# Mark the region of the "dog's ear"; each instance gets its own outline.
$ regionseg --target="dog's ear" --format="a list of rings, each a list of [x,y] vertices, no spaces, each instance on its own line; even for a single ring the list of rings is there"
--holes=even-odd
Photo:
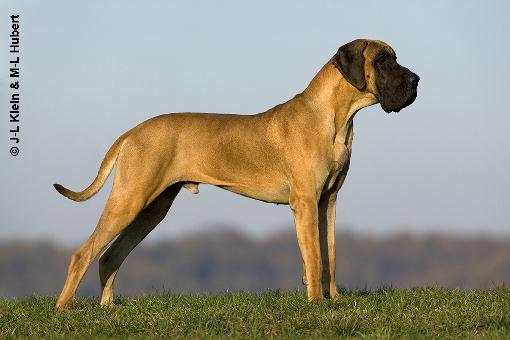
[[[347,81],[359,90],[363,90],[366,85],[364,70],[364,65],[365,59],[363,55],[364,50],[367,46],[367,42],[362,40],[355,40],[342,46],[341,46],[336,54],[333,58],[333,64],[339,69],[341,73]]]

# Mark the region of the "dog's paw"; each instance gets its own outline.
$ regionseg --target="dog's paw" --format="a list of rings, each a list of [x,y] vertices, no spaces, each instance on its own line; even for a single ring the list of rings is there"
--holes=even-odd
[[[75,301],[75,300],[74,296],[73,298],[66,300],[57,300],[55,307],[58,310],[66,310],[71,308]]]

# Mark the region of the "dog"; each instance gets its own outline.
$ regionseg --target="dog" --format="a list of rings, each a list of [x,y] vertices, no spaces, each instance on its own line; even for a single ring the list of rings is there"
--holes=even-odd
[[[107,152],[94,181],[82,192],[74,192],[58,184],[53,185],[59,193],[74,201],[85,201],[99,191],[115,165],[116,168],[112,189],[96,228],[88,239],[71,257],[65,284],[56,304],[56,308],[63,309],[72,305],[77,287],[90,264],[111,241],[115,240],[100,257],[101,306],[113,305],[115,277],[120,266],[128,255],[166,215],[173,201],[182,187],[198,194],[198,184],[211,184],[244,196],[271,203],[288,204],[293,212],[297,237],[303,264],[303,282],[307,287],[308,301],[339,298],[335,282],[335,219],[337,194],[345,179],[349,168],[353,135],[353,118],[360,109],[379,103],[385,112],[398,112],[416,99],[419,76],[397,63],[395,51],[383,41],[358,39],[341,46],[311,81],[304,91],[287,101],[259,114],[249,115],[194,113],[190,112],[165,114],[146,120],[120,136]]]

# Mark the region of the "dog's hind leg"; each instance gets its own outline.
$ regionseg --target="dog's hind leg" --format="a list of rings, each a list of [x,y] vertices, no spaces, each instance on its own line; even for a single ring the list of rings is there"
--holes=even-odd
[[[143,209],[130,225],[125,229],[99,259],[99,272],[101,284],[101,305],[105,306],[113,304],[114,294],[114,282],[119,268],[128,255],[164,218],[178,193],[182,184],[174,184],[163,191],[156,199]]]
[[[149,168],[145,168],[147,171],[140,173],[133,173],[128,166],[131,159],[126,159],[123,164],[121,159],[121,164],[117,163],[117,168],[112,189],[96,228],[87,241],[72,255],[68,269],[67,277],[62,291],[55,306],[60,309],[68,307],[72,302],[77,288],[83,276],[90,265],[101,251],[118,235],[129,225],[146,205],[149,198],[150,193],[145,189],[150,182],[154,172]],[[137,181],[130,180],[137,175]]]
[[[56,308],[63,309],[69,307],[73,300],[77,288],[83,276],[92,262],[105,246],[113,240],[136,216],[143,207],[143,202],[138,201],[126,202],[122,208],[118,207],[119,202],[110,198],[100,218],[96,228],[89,238],[71,257],[66,280],[64,287],[57,301]]]

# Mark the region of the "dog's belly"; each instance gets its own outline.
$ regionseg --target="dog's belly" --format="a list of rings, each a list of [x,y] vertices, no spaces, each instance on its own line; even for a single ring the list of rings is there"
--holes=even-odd
[[[288,204],[289,200],[289,186],[285,178],[279,174],[260,174],[251,172],[248,176],[242,170],[238,171],[232,170],[224,172],[211,171],[211,172],[206,171],[199,173],[196,170],[190,177],[191,181],[198,183],[210,184],[241,195],[265,202],[283,204]]]
[[[238,194],[258,200],[270,203],[285,204],[289,204],[289,191],[288,186],[277,185],[273,187],[264,186],[260,186],[255,188],[246,186],[238,185],[219,185],[219,187]]]

